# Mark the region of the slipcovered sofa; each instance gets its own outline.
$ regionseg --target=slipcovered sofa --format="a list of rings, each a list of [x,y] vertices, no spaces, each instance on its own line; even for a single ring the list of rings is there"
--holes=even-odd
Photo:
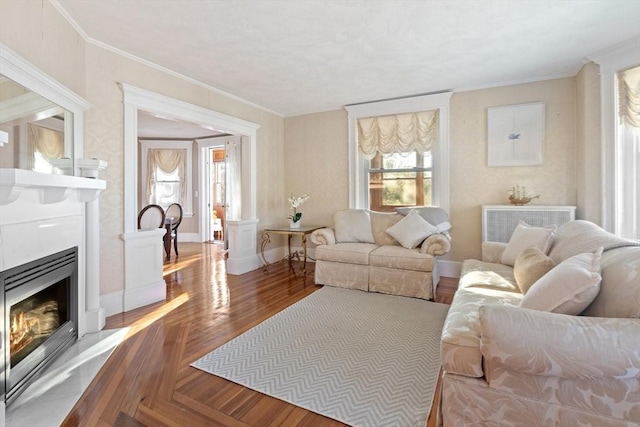
[[[434,207],[421,207],[414,209],[399,209],[399,212],[385,213],[359,209],[353,209],[337,212],[334,216],[334,227],[317,230],[312,233],[311,240],[317,246],[316,251],[315,282],[319,284],[433,300],[438,279],[436,257],[447,253],[450,249],[448,216],[444,210]]]
[[[474,425],[537,426],[640,426],[640,242],[617,238],[590,222],[577,220],[564,224],[557,230],[548,230],[548,238],[531,246],[515,240],[517,229],[508,244],[489,242],[483,244],[482,260],[467,260],[463,262],[459,285],[443,328],[441,343],[443,373],[440,418],[445,427]]]

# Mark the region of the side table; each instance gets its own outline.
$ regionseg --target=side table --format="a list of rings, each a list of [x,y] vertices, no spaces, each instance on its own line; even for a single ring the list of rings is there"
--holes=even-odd
[[[287,235],[288,254],[286,258],[291,262],[292,257],[296,257],[299,261],[299,256],[298,251],[292,254],[291,249],[291,240],[293,236],[301,236],[301,240],[303,251],[303,275],[306,275],[307,250],[306,246],[307,236],[317,229],[325,228],[325,226],[302,226],[299,228],[291,228],[288,226],[275,227],[267,228],[263,231],[260,249],[263,262],[263,266],[266,270],[269,264],[264,254],[264,250],[267,244],[270,243],[271,235]]]

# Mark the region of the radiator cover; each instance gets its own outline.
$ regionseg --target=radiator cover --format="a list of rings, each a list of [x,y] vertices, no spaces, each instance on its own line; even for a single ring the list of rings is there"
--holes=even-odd
[[[534,226],[543,226],[555,224],[559,226],[564,223],[575,219],[575,206],[545,206],[541,205],[523,206],[501,205],[484,205],[482,208],[482,241],[494,241],[507,243],[519,221],[522,220],[528,224]]]

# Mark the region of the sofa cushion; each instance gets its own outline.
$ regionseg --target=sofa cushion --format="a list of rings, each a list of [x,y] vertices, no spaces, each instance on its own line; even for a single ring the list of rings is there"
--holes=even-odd
[[[446,234],[451,228],[451,226],[447,212],[443,208],[432,206],[417,206],[413,207],[408,207],[396,208],[396,212],[397,212],[404,216],[408,215],[413,209],[424,219],[431,224],[438,227],[439,231]]]
[[[473,259],[469,259],[462,262],[460,278],[458,288],[466,288],[475,287],[520,293],[513,274],[513,268],[502,264],[486,262]]]
[[[396,213],[369,211],[371,222],[371,226],[375,244],[382,246],[385,245],[391,245],[400,246],[399,242],[387,233],[386,229],[394,225],[404,218],[404,216]]]
[[[508,265],[513,266],[518,255],[531,246],[536,246],[545,254],[548,252],[555,232],[557,227],[555,225],[543,227],[534,227],[527,224],[521,220],[516,227],[501,257],[501,263]]]
[[[635,241],[622,238],[608,232],[591,222],[583,220],[570,221],[560,226],[554,238],[552,246],[548,254],[557,264],[572,256],[583,253],[594,252],[601,246],[606,253],[607,250],[621,247],[640,246],[640,241]]]
[[[480,331],[479,310],[481,306],[488,304],[495,304],[517,306],[522,298],[520,293],[503,291],[489,288],[459,288],[455,295],[444,324],[441,340],[441,352],[443,369],[447,372],[472,377],[483,377],[482,355],[480,348]]]
[[[520,254],[516,259],[514,266],[514,275],[517,284],[523,294],[525,294],[532,285],[539,279],[551,270],[556,264],[539,249],[536,247],[530,247]]]
[[[384,267],[405,270],[409,270],[429,272],[433,271],[434,260],[433,256],[414,250],[409,249],[399,246],[381,246],[371,252],[369,258],[369,262],[371,266]]]
[[[377,245],[368,243],[338,243],[334,245],[322,245],[317,247],[315,253],[317,261],[319,260],[364,265],[369,265],[369,254],[378,247]]]
[[[640,318],[640,247],[625,247],[609,250],[604,252],[601,259],[601,273],[602,279],[599,293],[591,304],[582,314],[587,316],[619,318]]]
[[[336,241],[342,243],[374,243],[369,212],[361,209],[351,209],[340,211],[335,213],[334,218]]]
[[[525,295],[521,302],[520,307],[563,314],[576,315],[582,312],[594,299],[598,292],[601,280],[600,269],[600,260],[602,253],[602,247],[595,252],[576,255],[562,262],[533,284]]]
[[[410,213],[393,226],[388,228],[386,232],[399,242],[404,247],[408,249],[412,249],[416,247],[427,237],[438,232],[437,228],[425,220],[413,209]]]

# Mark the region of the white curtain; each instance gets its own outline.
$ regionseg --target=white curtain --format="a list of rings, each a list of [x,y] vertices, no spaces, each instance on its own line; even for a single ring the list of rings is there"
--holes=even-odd
[[[185,176],[186,166],[186,149],[149,149],[147,155],[147,163],[148,167],[147,174],[147,190],[146,199],[151,200],[152,193],[157,179],[156,172],[158,168],[167,174],[171,174],[177,171],[180,181],[180,198],[179,203],[183,204],[187,197],[186,191],[187,187],[187,177]]]
[[[617,72],[618,92],[618,100],[619,126],[617,134],[616,165],[616,197],[615,210],[616,220],[615,231],[617,235],[634,239],[640,239],[640,66]]]
[[[439,117],[438,110],[419,112],[357,119],[358,133],[358,146],[360,151],[366,159],[372,159],[378,151],[383,154],[390,154],[398,152],[413,152],[426,153],[430,151],[433,144],[437,141],[439,133]]]
[[[618,90],[619,110],[620,122],[637,129],[640,128],[640,65],[632,68],[618,72]]]
[[[227,210],[226,215],[228,219],[235,220],[241,219],[241,201],[242,197],[241,184],[242,175],[241,177],[241,138],[237,137],[227,141],[225,150],[226,160],[226,198]]]
[[[36,153],[39,153],[46,160],[64,158],[64,136],[62,132],[57,131],[31,124],[27,124],[27,170],[36,170]]]

